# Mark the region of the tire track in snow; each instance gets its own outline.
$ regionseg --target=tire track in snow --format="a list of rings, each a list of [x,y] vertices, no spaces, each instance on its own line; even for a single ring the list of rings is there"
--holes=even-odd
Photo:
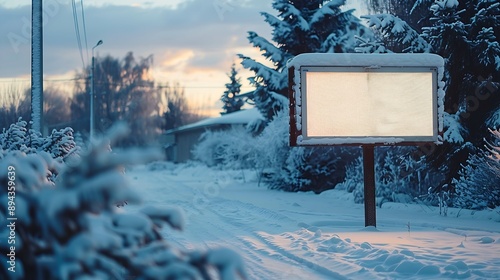
[[[346,279],[336,273],[297,256],[287,253],[285,249],[275,246],[254,231],[254,227],[249,225],[251,221],[261,228],[263,223],[267,223],[266,228],[272,227],[281,228],[280,222],[291,224],[298,224],[286,216],[268,209],[257,207],[252,204],[218,197],[213,199],[210,204],[197,214],[193,216],[190,223],[197,224],[204,223],[203,230],[195,233],[194,239],[202,241],[206,247],[223,246],[234,248],[238,248],[245,257],[245,261],[253,270],[249,273],[256,279],[314,279],[320,279],[317,275],[324,275],[326,279]],[[188,238],[182,237],[182,241],[176,243],[183,247],[192,247]],[[279,272],[275,272],[271,269],[263,269],[264,263],[267,268],[279,265],[287,265]],[[193,206],[185,201],[176,200],[178,206],[185,209]],[[170,240],[176,238],[172,236],[165,236]],[[233,237],[234,240],[220,237]],[[289,271],[284,276],[283,271]],[[274,266],[269,262],[275,262]],[[215,216],[218,220],[214,221]],[[197,230],[201,229],[198,225]],[[296,268],[301,266],[303,269]]]
[[[212,210],[215,201],[211,199],[209,204],[195,205],[193,198],[200,194],[200,190],[196,187],[168,176],[153,173],[148,173],[147,183],[142,182],[135,176],[132,182],[136,190],[147,191],[154,189],[157,195],[146,197],[144,203],[153,203],[157,205],[176,206],[188,214],[184,232],[176,232],[168,228],[162,230],[163,237],[171,243],[180,248],[193,249],[201,247],[207,248],[220,247],[226,247],[236,249],[242,253],[247,268],[251,268],[251,272],[247,269],[250,279],[311,279],[311,274],[295,269],[289,269],[301,264],[286,258],[277,259],[274,254],[257,247],[254,240],[250,241],[234,233],[242,230],[238,225],[228,224],[226,219],[221,219],[219,214]],[[261,214],[273,219],[285,217],[270,212],[266,209],[261,209]],[[136,211],[141,208],[131,205],[128,209]],[[287,269],[276,270],[270,269],[280,266]],[[283,275],[283,270],[290,271],[291,275]],[[297,274],[299,278],[294,278],[293,273]],[[175,191],[181,187],[183,191]]]
[[[224,215],[222,211],[216,211],[216,209],[210,209],[210,211],[221,218],[226,223],[239,228],[244,227],[245,231],[252,234],[252,236],[256,238],[274,252],[294,262],[291,263],[297,264],[324,276],[327,279],[348,279],[340,274],[325,267],[314,263],[306,259],[287,251],[288,250],[270,241],[261,233],[254,231],[254,227],[249,226],[249,224],[241,221],[251,221],[258,224],[266,223],[271,226],[281,228],[280,221],[289,224],[297,224],[297,222],[282,214],[263,208],[258,207],[252,204],[243,202],[218,198],[216,203],[213,203],[220,209],[227,209],[231,207],[235,207],[239,210],[230,212],[230,215]],[[281,278],[284,279],[291,279],[289,278]]]
[[[213,235],[213,231],[211,231],[212,236],[218,238],[223,245],[237,250],[244,258],[247,269],[247,273],[252,277],[249,279],[288,279],[286,280],[297,279],[310,279],[310,274],[304,272],[296,271],[299,275],[295,278],[291,275],[283,275],[283,270],[276,272],[268,267],[283,266],[284,263],[289,268],[300,264],[285,258],[276,258],[274,254],[268,250],[257,247],[259,246],[253,241],[248,240],[243,236],[234,235],[238,229],[231,225],[226,224],[222,228],[220,222],[214,223],[207,221],[211,228],[217,228],[221,234]],[[226,237],[234,237],[234,239],[220,238],[221,236]]]
[[[256,244],[256,239],[249,238],[250,231],[247,231],[238,225],[233,225],[212,210],[207,211],[193,218],[192,223],[198,225],[193,231],[188,226],[185,233],[192,237],[187,239],[183,234],[182,241],[177,242],[181,247],[188,248],[193,247],[193,240],[197,240],[202,242],[205,248],[211,248],[223,246],[234,249],[242,255],[246,264],[247,269],[250,279],[317,279],[316,274],[296,269],[290,269],[301,265],[301,263],[284,257],[277,257],[278,253],[274,250],[267,248],[261,248],[265,245],[264,243]],[[272,269],[280,266],[287,268],[276,271]],[[176,236],[168,235],[167,240],[176,239]],[[283,271],[289,271],[289,274],[283,276]],[[202,229],[198,224],[203,224]]]

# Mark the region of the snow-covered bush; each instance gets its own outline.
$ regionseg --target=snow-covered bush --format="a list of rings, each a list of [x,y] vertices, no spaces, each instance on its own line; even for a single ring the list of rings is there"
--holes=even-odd
[[[288,113],[287,109],[279,112],[267,126],[265,127],[260,135],[256,137],[254,144],[258,158],[256,158],[256,166],[261,172],[267,169],[275,168],[278,171],[283,169],[286,163],[290,149],[288,142],[288,130],[289,124]]]
[[[412,147],[378,147],[375,151],[375,169],[376,191],[376,197],[379,204],[386,202],[411,202],[414,198],[427,192],[427,187],[424,187],[426,182],[429,182],[429,178],[421,168],[420,158],[415,155],[416,148]],[[348,191],[353,193],[354,199],[356,203],[363,203],[364,199],[364,183],[363,160],[361,156],[346,167],[346,173],[345,180],[340,186]]]
[[[261,179],[265,177],[265,184],[272,189],[280,189],[288,191],[313,191],[318,193],[328,189],[333,189],[336,185],[344,180],[345,169],[344,164],[356,158],[353,154],[353,149],[346,148],[304,147],[290,148],[288,140],[289,118],[287,109],[282,109],[257,137],[252,135],[252,124],[246,130],[242,128],[234,128],[230,130],[213,132],[209,131],[203,134],[199,143],[193,151],[196,159],[210,166],[235,169],[248,168],[255,168]]]
[[[200,138],[199,144],[192,150],[194,158],[204,163],[209,166],[230,169],[234,169],[249,168],[255,165],[254,159],[255,155],[254,142],[253,144],[254,138],[244,127],[234,127],[228,130],[216,131],[206,131]]]
[[[335,188],[337,184],[341,183],[345,177],[345,170],[346,158],[352,157],[346,150],[338,147],[300,147],[289,149],[286,160],[284,165],[274,167],[274,171],[268,183],[270,188],[279,189],[287,191],[312,191],[316,193]]]
[[[288,117],[284,111],[278,114],[268,126],[263,126],[264,131],[257,136],[254,136],[254,131],[255,123],[251,123],[247,125],[246,129],[242,127],[233,127],[232,129],[220,131],[206,131],[201,137],[198,145],[194,148],[193,152],[194,158],[210,166],[217,166],[223,168],[232,168],[236,169],[245,168],[256,168],[261,174],[265,168],[276,167],[280,168],[286,165],[287,155],[290,150],[287,137],[288,131]]]
[[[339,183],[343,181],[345,176],[345,170],[344,165],[354,159],[353,149],[349,148],[315,147],[297,147],[291,148],[289,145],[289,119],[288,110],[284,109],[277,114],[264,130],[256,139],[255,144],[257,157],[255,159],[256,167],[260,170],[261,174],[265,173],[267,178],[267,184],[270,188],[288,191],[312,191],[319,193],[325,190],[332,189]]]
[[[491,130],[494,140],[487,143],[487,151],[479,150],[468,158],[467,163],[459,172],[459,178],[454,180],[455,192],[454,206],[461,208],[480,210],[488,207],[493,208],[500,206],[500,130],[495,131]]]
[[[19,118],[18,122],[11,124],[8,129],[4,128],[2,133],[0,135],[0,148],[5,151],[16,150],[27,150],[26,140],[29,136],[27,127],[27,122],[20,119]]]
[[[49,153],[54,158],[65,160],[68,156],[77,154],[78,149],[73,136],[73,129],[69,127],[58,130],[53,130],[49,136],[44,137],[38,132],[27,128],[28,123],[20,118],[17,123],[12,124],[8,129],[4,129],[2,133],[0,133],[0,156],[10,151],[20,151],[29,154],[43,151]]]
[[[221,279],[235,279],[244,276],[239,256],[226,249],[215,249],[204,252],[173,248],[161,235],[162,226],[167,225],[174,229],[181,229],[183,225],[182,215],[175,209],[147,207],[136,213],[129,213],[118,210],[114,204],[126,200],[130,203],[138,202],[138,196],[129,187],[126,179],[120,169],[122,165],[135,164],[158,159],[158,150],[129,150],[110,153],[109,148],[110,141],[104,140],[95,143],[78,160],[59,164],[46,151],[28,155],[19,151],[7,151],[0,161],[0,185],[5,187],[0,188],[0,219],[11,226],[0,228],[0,279],[210,279],[217,272]],[[119,126],[108,136],[112,143],[130,132]],[[60,173],[53,181],[46,180],[53,168]]]
[[[345,174],[345,180],[336,187],[340,190],[344,190],[351,193],[356,191],[357,189],[362,190],[363,188],[363,161],[362,156],[358,156],[358,158],[350,163],[344,168],[346,169]]]

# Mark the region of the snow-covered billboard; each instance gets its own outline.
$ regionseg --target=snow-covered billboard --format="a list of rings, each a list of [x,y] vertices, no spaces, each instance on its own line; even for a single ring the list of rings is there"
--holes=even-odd
[[[443,104],[444,96],[442,79],[444,62],[440,56],[432,54],[301,54],[289,62],[290,98],[290,126],[291,145],[334,145],[357,144],[404,144],[441,141]]]

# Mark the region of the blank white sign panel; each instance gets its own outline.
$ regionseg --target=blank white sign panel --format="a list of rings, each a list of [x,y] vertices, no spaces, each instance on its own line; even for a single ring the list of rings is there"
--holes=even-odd
[[[307,96],[304,97],[305,137],[361,137],[365,136],[382,137],[409,136],[427,136],[432,137],[435,133],[435,117],[433,79],[433,72],[344,72],[304,71]]]

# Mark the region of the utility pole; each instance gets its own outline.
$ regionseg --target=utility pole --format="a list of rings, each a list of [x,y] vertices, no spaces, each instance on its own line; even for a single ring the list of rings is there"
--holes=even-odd
[[[42,18],[43,13],[42,8],[43,10],[42,0],[32,0],[32,29],[31,52],[31,113],[32,129],[43,134],[42,124],[43,122],[43,23]]]
[[[95,100],[94,93],[94,69],[95,65],[94,61],[95,61],[94,53],[94,49],[103,43],[103,41],[99,40],[96,45],[92,48],[92,56],[91,69],[90,80],[91,84],[90,97],[90,139],[92,140],[94,136],[94,98]]]

